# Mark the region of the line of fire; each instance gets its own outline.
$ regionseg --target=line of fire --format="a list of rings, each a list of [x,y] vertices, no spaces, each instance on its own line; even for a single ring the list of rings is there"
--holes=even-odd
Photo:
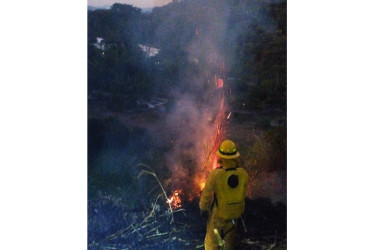
[[[249,0],[228,1],[182,0],[171,2],[147,12],[126,4],[115,4],[109,9],[96,9],[88,11],[88,249],[226,249],[264,249],[283,250],[287,248],[287,205],[286,130],[286,33],[285,18],[286,2]],[[226,210],[235,211],[229,216],[217,212],[222,206],[216,190],[212,190],[212,175],[225,172],[224,187],[231,192],[229,199],[238,193],[240,183],[240,196],[224,202]],[[233,144],[224,151],[222,144],[228,141]],[[208,247],[216,243],[215,248]]]
[[[174,210],[175,209],[182,207],[182,197],[190,201],[195,198],[199,198],[205,184],[208,173],[219,166],[218,159],[216,152],[218,150],[220,143],[224,140],[225,136],[226,121],[230,118],[230,114],[227,113],[228,108],[225,102],[225,97],[224,80],[215,74],[214,77],[213,86],[215,94],[214,98],[218,100],[217,104],[218,110],[216,114],[212,114],[208,121],[213,132],[211,137],[205,138],[207,143],[203,150],[199,150],[199,152],[202,156],[203,162],[196,162],[194,166],[198,168],[195,175],[190,177],[192,179],[187,181],[194,184],[191,186],[190,184],[185,187],[177,187],[168,198],[166,202],[170,204]],[[177,177],[172,177],[171,186],[178,186],[180,183],[173,183],[173,180],[177,180]],[[186,165],[187,167],[189,159],[185,159]],[[187,168],[182,166],[183,169]],[[204,135],[202,135],[203,140]]]

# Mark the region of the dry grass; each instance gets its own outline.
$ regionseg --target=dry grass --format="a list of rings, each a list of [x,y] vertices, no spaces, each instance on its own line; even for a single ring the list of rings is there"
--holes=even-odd
[[[147,165],[142,163],[137,165],[139,167],[144,167],[148,170],[140,170],[142,171],[138,174],[137,178],[141,177],[143,175],[149,175],[154,177],[162,191],[162,195],[163,194],[166,201],[168,200],[168,196],[163,186],[157,176],[153,169]],[[168,210],[171,217],[170,224],[174,223],[173,210],[170,203],[168,201]],[[158,197],[157,200],[159,197],[158,195]]]

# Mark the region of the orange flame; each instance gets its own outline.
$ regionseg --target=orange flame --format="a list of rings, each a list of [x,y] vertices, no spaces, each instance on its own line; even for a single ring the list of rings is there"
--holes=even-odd
[[[225,125],[230,116],[226,116],[226,111],[225,98],[223,88],[224,84],[223,79],[215,76],[213,86],[217,89],[223,89],[219,91],[219,109],[217,113],[209,117],[209,122],[213,123],[212,129],[214,130],[208,139],[208,145],[204,146],[207,150],[201,151],[204,155],[204,160],[203,164],[201,171],[196,174],[193,178],[192,189],[182,197],[186,198],[190,201],[197,197],[199,197],[206,184],[206,179],[210,171],[218,167],[218,157],[215,152],[218,150],[219,146],[222,141],[225,134]],[[167,203],[171,204],[172,209],[176,209],[181,207],[181,197],[182,189],[177,189],[171,194],[167,200]]]
[[[195,182],[197,182],[200,188],[200,191],[204,189],[206,182],[206,177],[209,171],[214,169],[218,167],[218,157],[216,154],[216,152],[223,138],[224,134],[224,122],[231,116],[231,112],[227,118],[225,114],[226,109],[225,102],[224,93],[222,92],[220,99],[220,108],[215,118],[214,122],[214,126],[216,130],[215,133],[214,137],[211,138],[212,142],[213,142],[212,147],[210,150],[209,156],[208,163],[212,165],[209,166],[211,167],[205,168],[205,176],[201,177],[197,177],[195,178]],[[215,76],[215,87],[218,89],[223,88],[224,84],[222,78],[217,78],[219,77]]]
[[[202,191],[204,189],[205,185],[206,182],[204,181],[200,183],[200,190]]]
[[[223,86],[223,79],[219,78],[218,79],[216,84],[217,88],[222,88]]]
[[[170,204],[173,209],[180,208],[181,206],[181,200],[180,195],[182,192],[182,190],[180,189],[176,190],[169,196],[169,197],[166,202]]]
[[[212,170],[216,168],[217,168],[218,158],[216,154],[214,157],[212,166]]]

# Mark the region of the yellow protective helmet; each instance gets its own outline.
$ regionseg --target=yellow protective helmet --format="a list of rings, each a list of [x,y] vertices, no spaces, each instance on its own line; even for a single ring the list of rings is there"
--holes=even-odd
[[[222,142],[217,152],[215,153],[221,158],[228,159],[232,159],[236,158],[240,156],[239,152],[237,150],[236,146],[234,142],[230,140],[226,140]]]

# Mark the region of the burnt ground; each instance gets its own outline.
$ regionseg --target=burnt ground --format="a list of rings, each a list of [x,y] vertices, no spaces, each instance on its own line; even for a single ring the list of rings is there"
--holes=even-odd
[[[203,244],[205,234],[206,218],[200,218],[198,200],[186,201],[182,198],[182,207],[170,213],[160,188],[153,177],[147,176],[137,177],[139,170],[135,165],[139,163],[146,163],[154,168],[158,178],[162,180],[170,175],[157,163],[163,160],[158,151],[167,150],[167,146],[160,146],[172,131],[168,131],[163,124],[164,113],[157,111],[147,111],[127,113],[114,113],[97,106],[89,108],[89,117],[88,195],[88,249],[204,249]],[[246,210],[238,224],[236,249],[286,249],[287,229],[287,208],[285,204],[285,193],[281,199],[274,199],[270,196],[258,197],[252,197],[246,200]],[[259,120],[254,113],[246,114],[234,114],[229,124],[228,135],[243,148],[251,144],[262,131],[252,120],[256,119],[265,124],[271,123],[273,115],[264,116]],[[165,190],[169,195],[171,190]],[[242,158],[246,158],[245,151]]]
[[[89,220],[88,227],[88,235],[89,249],[203,249],[203,243],[205,232],[206,218],[200,217],[197,201],[193,201],[183,206],[185,210],[180,212],[174,213],[174,222],[171,224],[171,217],[166,208],[151,209],[134,209],[130,210],[114,200],[108,199],[101,199],[89,200],[88,205]],[[235,249],[286,249],[286,206],[282,204],[272,204],[268,199],[261,199],[251,200],[247,199],[245,212],[242,217],[243,221],[238,221],[237,238],[237,244]],[[147,219],[148,215],[152,216]]]

